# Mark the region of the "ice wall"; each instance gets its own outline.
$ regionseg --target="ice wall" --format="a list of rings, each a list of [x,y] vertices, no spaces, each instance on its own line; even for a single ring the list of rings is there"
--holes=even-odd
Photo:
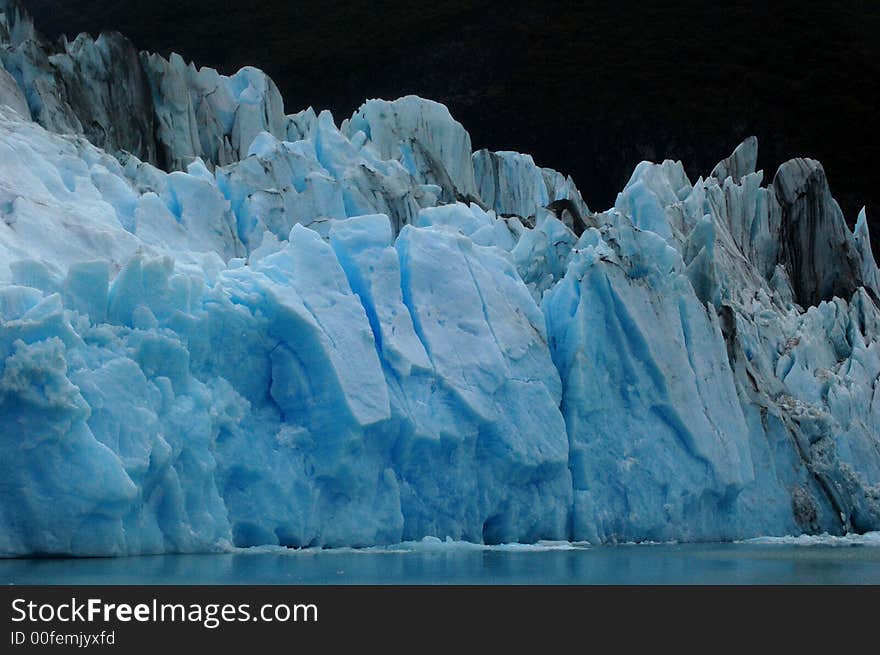
[[[0,0],[0,480],[0,552],[8,555],[197,552],[260,544],[362,546],[432,536],[488,542],[583,539],[598,543],[651,540],[725,540],[759,535],[880,530],[880,273],[870,251],[866,216],[850,232],[817,161],[799,159],[783,164],[768,185],[756,167],[757,141],[748,139],[706,177],[691,183],[678,162],[641,163],[611,209],[591,213],[572,180],[516,152],[472,152],[468,134],[442,105],[414,97],[369,101],[339,126],[326,111],[286,115],[271,79],[250,67],[232,76],[135,51],[117,34],[47,45],[14,0]]]

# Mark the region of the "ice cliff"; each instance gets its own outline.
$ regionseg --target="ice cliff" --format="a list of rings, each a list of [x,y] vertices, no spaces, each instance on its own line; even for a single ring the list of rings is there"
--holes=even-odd
[[[562,538],[588,541],[715,540],[802,533],[880,530],[880,275],[870,249],[865,215],[850,232],[818,162],[800,158],[783,164],[767,185],[756,165],[757,142],[748,139],[706,177],[691,183],[678,162],[641,163],[611,209],[591,213],[571,179],[516,152],[472,152],[469,136],[442,105],[415,97],[369,101],[338,126],[327,112],[286,115],[276,87],[264,73],[249,67],[230,77],[136,50],[118,33],[47,44],[15,0],[0,0],[0,552],[7,555],[193,552],[262,544],[360,546],[436,536],[490,543]]]

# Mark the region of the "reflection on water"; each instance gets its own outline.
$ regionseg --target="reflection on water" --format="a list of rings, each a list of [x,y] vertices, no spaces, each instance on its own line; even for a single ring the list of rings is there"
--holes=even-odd
[[[0,581],[5,584],[470,584],[880,584],[880,548],[867,546],[829,547],[828,545],[748,544],[615,546],[611,547],[483,548],[447,545],[379,550],[246,551],[211,555],[169,555],[146,557],[89,559],[0,560]]]

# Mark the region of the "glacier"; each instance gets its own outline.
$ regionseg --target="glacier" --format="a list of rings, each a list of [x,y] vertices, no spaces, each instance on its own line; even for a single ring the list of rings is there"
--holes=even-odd
[[[766,184],[751,137],[703,178],[689,180],[680,162],[640,163],[611,209],[591,212],[570,176],[539,166],[527,154],[472,149],[470,136],[443,105],[416,97],[368,101],[343,122],[310,108],[288,116],[275,83],[255,67],[230,75],[137,50],[119,33],[47,43],[17,0],[0,1],[0,555],[120,555],[223,550],[234,546],[361,547],[438,538],[487,544],[568,540],[595,543],[740,540],[770,535],[846,535],[880,530],[880,280],[863,211],[850,231],[818,161],[786,161]]]

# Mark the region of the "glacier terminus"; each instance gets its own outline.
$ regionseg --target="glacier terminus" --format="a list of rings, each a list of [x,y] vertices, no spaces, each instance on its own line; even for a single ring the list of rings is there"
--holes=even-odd
[[[864,209],[850,230],[817,160],[793,158],[771,175],[756,169],[758,141],[748,138],[704,177],[690,181],[680,162],[640,163],[610,209],[590,209],[571,178],[517,152],[473,150],[469,134],[442,105],[416,96],[368,101],[340,123],[327,111],[286,114],[278,87],[256,67],[230,75],[141,51],[116,32],[48,43],[16,0],[0,0],[0,553],[7,556],[193,553],[252,546],[370,546],[435,537],[489,544],[562,540],[608,543],[654,541],[718,541],[801,534],[842,535],[880,530],[880,272],[872,254]]]

